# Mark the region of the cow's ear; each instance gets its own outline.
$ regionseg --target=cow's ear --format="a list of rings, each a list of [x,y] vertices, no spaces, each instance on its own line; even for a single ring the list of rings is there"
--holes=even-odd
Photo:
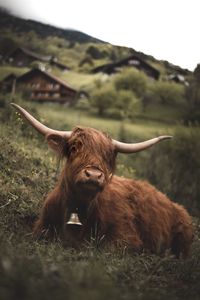
[[[58,134],[49,134],[46,138],[47,141],[49,146],[60,155],[62,155],[63,156],[66,150],[67,146],[67,142],[65,138]]]

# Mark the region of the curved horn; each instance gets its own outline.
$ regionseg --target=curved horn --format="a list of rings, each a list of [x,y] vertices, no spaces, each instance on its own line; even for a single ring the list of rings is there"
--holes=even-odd
[[[167,139],[171,139],[173,137],[171,136],[160,136],[143,142],[137,143],[131,143],[129,144],[120,142],[116,140],[112,140],[117,152],[122,153],[135,153],[146,149],[163,140]]]
[[[46,137],[46,136],[50,134],[54,134],[59,135],[67,139],[70,137],[71,133],[71,131],[60,131],[51,129],[44,125],[33,117],[33,116],[24,109],[18,105],[14,103],[11,103],[12,106],[19,112],[21,116],[25,119],[40,133]]]

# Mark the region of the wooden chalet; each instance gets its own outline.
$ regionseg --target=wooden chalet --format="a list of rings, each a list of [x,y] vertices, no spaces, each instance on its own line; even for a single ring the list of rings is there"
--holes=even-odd
[[[5,61],[14,66],[21,67],[26,67],[30,65],[33,61],[39,61],[44,63],[48,63],[55,66],[61,70],[64,71],[69,69],[67,66],[60,62],[53,56],[49,55],[47,56],[36,53],[26,48],[22,47],[19,47],[12,52],[6,57]]]
[[[34,101],[41,102],[50,102],[67,103],[71,105],[75,104],[77,97],[77,91],[68,85],[63,81],[55,76],[44,71],[37,69],[33,69],[28,72],[17,78],[16,87],[17,85],[17,90],[22,90],[26,89],[26,90],[30,91],[30,99]]]
[[[92,73],[96,73],[101,72],[105,73],[109,75],[119,72],[123,67],[133,67],[139,70],[144,72],[147,75],[152,78],[158,80],[160,75],[160,72],[155,68],[146,62],[142,59],[136,56],[137,55],[133,55],[131,56],[126,58],[115,63],[105,64],[101,66],[97,67],[92,70]]]

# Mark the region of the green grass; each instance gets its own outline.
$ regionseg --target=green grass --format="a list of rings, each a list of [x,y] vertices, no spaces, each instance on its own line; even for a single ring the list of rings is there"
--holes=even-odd
[[[53,127],[57,129],[63,130],[67,129],[72,128],[78,125],[82,126],[91,127],[107,132],[114,138],[118,138],[120,129],[123,122],[123,125],[128,132],[133,136],[137,137],[137,139],[150,138],[156,134],[160,134],[173,133],[175,126],[173,125],[158,122],[149,120],[142,121],[144,120],[137,119],[133,122],[129,121],[123,121],[97,117],[96,115],[83,111],[75,110],[71,108],[63,106],[62,109],[59,105],[51,104],[39,106],[39,110],[43,121],[49,124]],[[29,105],[27,101],[27,110]]]
[[[184,103],[180,105],[175,104],[171,105],[152,104],[147,107],[145,111],[140,110],[136,116],[139,120],[141,118],[143,121],[146,120],[148,121],[151,120],[157,121],[159,123],[174,124],[176,125],[181,123],[182,122],[181,120],[186,110],[186,104]]]
[[[173,300],[182,299],[199,299],[200,261],[200,224],[198,219],[194,220],[196,231],[191,257],[187,260],[177,260],[168,253],[162,257],[143,253],[139,255],[127,252],[125,248],[119,249],[113,252],[101,249],[93,238],[79,250],[64,248],[61,242],[44,243],[34,241],[31,233],[33,223],[38,214],[45,195],[52,189],[55,184],[57,173],[57,161],[54,155],[48,148],[41,137],[26,124],[17,119],[13,109],[9,106],[1,110],[0,119],[0,220],[0,299],[6,300],[15,299],[56,299],[61,300],[67,299],[71,300],[82,299],[92,300],[117,299],[139,299],[169,299]],[[36,117],[54,128],[61,129],[68,129],[80,123],[84,126],[91,126],[108,132],[114,137],[118,138],[121,122],[116,120],[98,118],[86,112],[81,112],[62,106],[49,104],[42,105],[23,102],[23,106],[30,110],[34,108]],[[140,139],[152,137],[157,133],[172,133],[177,126],[169,126],[164,123],[140,119],[134,123],[126,122],[125,127],[130,135]],[[118,162],[120,175],[135,174],[129,160],[129,169],[123,164],[123,159],[119,158]],[[10,111],[6,122],[5,118],[6,108]]]
[[[199,267],[198,256],[187,261],[178,261],[169,256],[162,258],[154,256],[140,255],[131,255],[124,252],[112,253],[104,252],[97,250],[90,246],[87,246],[78,252],[71,249],[64,249],[60,243],[53,243],[48,245],[34,242],[29,238],[25,238],[14,249],[12,245],[15,242],[11,239],[8,243],[4,241],[1,262],[1,286],[0,293],[1,299],[74,299],[138,299],[198,299],[199,287]]]
[[[13,67],[8,65],[6,66],[1,66],[0,69],[0,81],[6,77],[6,76],[12,74],[10,73],[14,73],[17,76],[19,76],[23,74],[29,70],[28,68],[23,68]]]
[[[94,86],[96,80],[103,80],[106,76],[99,73],[97,74],[92,74],[80,73],[73,71],[68,71],[70,72],[58,73],[56,74],[68,83],[73,87],[79,90],[82,89],[87,88],[87,90]]]

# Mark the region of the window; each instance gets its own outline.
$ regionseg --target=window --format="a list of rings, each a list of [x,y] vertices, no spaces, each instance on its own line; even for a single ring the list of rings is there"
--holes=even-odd
[[[36,89],[34,88],[39,88],[40,87],[40,83],[32,83],[31,87],[32,85],[32,88]]]
[[[51,96],[54,98],[59,98],[60,96],[60,94],[59,93],[55,93]]]
[[[128,63],[130,65],[136,66],[141,64],[140,63],[138,60],[135,59],[131,59],[133,60],[129,60]]]

